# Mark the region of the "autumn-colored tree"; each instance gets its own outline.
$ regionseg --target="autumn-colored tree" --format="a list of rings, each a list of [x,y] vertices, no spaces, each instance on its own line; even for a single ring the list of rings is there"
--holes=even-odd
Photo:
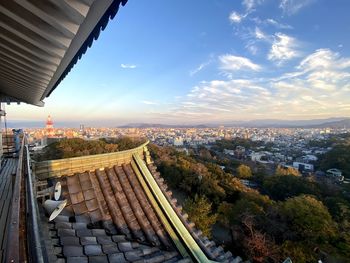
[[[245,214],[242,219],[242,224],[245,229],[247,233],[244,238],[243,245],[246,251],[248,257],[253,260],[253,262],[261,263],[266,262],[280,262],[281,259],[279,253],[278,248],[271,238],[267,234],[255,229],[254,224],[254,216],[249,214]]]
[[[275,172],[275,175],[279,176],[286,175],[300,176],[300,175],[299,171],[295,168],[291,167],[285,167],[278,165]]]
[[[211,160],[213,158],[209,150],[204,147],[203,147],[199,149],[199,155],[202,159],[207,160]]]
[[[246,165],[242,164],[237,168],[237,173],[238,177],[243,179],[247,179],[252,177],[252,173],[250,167]]]
[[[196,195],[193,199],[186,199],[184,206],[184,210],[188,213],[189,217],[190,220],[195,223],[198,228],[202,231],[205,236],[211,237],[211,230],[217,219],[217,214],[213,214],[212,211],[212,205],[205,196],[200,196]]]

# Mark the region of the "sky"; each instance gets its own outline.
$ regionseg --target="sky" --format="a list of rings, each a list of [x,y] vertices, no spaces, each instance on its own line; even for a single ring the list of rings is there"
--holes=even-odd
[[[275,119],[294,120],[336,117],[350,117],[350,0],[179,0],[175,1],[157,0],[142,1],[131,0],[122,8],[97,40],[58,87],[45,102],[44,108],[23,104],[6,106],[8,120],[27,120],[44,121],[50,113],[54,121],[101,126],[112,126],[130,123],[190,124],[225,123],[236,120]]]

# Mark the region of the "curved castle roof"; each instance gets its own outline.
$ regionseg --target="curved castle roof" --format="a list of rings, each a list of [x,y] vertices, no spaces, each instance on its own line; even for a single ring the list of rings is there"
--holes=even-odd
[[[49,161],[35,164],[34,171],[39,178],[58,181],[62,184],[63,196],[68,202],[62,213],[52,222],[48,222],[48,218],[42,218],[43,223],[46,227],[47,251],[51,251],[52,262],[60,261],[65,262],[87,262],[93,259],[109,262],[240,262],[238,258],[234,259],[230,252],[225,253],[222,247],[218,247],[198,230],[193,223],[188,220],[188,215],[182,211],[182,207],[177,202],[153,164],[146,143],[135,149],[120,152],[67,159],[63,160]]]

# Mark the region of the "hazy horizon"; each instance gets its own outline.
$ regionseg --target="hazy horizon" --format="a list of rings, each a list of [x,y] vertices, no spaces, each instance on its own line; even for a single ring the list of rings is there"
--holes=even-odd
[[[86,122],[82,122],[78,120],[68,121],[57,121],[53,120],[54,124],[54,128],[78,128],[81,124],[87,127],[93,127],[97,128],[101,127],[112,128],[116,128],[125,126],[152,125],[175,126],[198,126],[203,125],[213,127],[217,127],[223,125],[232,125],[230,126],[247,124],[252,125],[254,124],[259,125],[269,124],[284,125],[307,125],[322,124],[335,121],[346,120],[350,119],[350,117],[334,117],[330,118],[308,119],[291,120],[281,119],[266,119],[244,120],[236,120],[217,122],[177,122],[179,123],[163,122],[120,122],[113,120],[91,120]],[[44,120],[7,120],[7,128],[45,128],[46,123],[46,119]]]
[[[8,120],[32,119],[44,121],[50,113],[56,122],[108,123],[114,122],[118,125],[142,122],[146,123],[183,124],[222,123],[234,120],[279,119],[297,120],[330,118],[336,116],[350,117],[350,49],[349,28],[343,25],[350,24],[348,12],[350,3],[334,1],[330,2],[313,0],[295,1],[283,0],[279,2],[256,0],[230,1],[175,1],[168,3],[157,1],[130,1],[120,12],[59,86],[45,102],[44,108],[22,104],[6,106]]]

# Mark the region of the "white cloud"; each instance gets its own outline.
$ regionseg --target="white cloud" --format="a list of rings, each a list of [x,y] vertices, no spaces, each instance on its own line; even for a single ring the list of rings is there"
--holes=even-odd
[[[301,10],[303,8],[309,5],[314,2],[316,1],[314,0],[281,0],[280,6],[279,6],[283,11],[284,14],[291,15],[295,14]]]
[[[245,16],[241,15],[238,13],[234,11],[232,11],[229,17],[229,20],[233,23],[240,23],[244,17]]]
[[[343,86],[350,82],[350,75],[349,71],[350,65],[350,58],[342,58],[338,53],[334,52],[329,49],[318,49],[313,53],[303,59],[297,67],[301,74],[305,75],[306,81],[316,89],[330,91],[334,91]]]
[[[298,67],[298,69],[307,70],[307,71],[312,70],[326,68],[328,68],[332,66],[335,66],[334,63],[338,58],[339,54],[333,52],[329,49],[318,49],[313,53],[302,60]]]
[[[244,5],[247,11],[251,11],[253,9],[258,5],[263,4],[261,3],[265,0],[243,0],[242,5],[243,3],[243,7]]]
[[[296,39],[285,34],[281,33],[276,33],[275,36],[272,46],[268,55],[268,59],[277,62],[277,64],[281,64],[286,61],[292,59],[301,55],[299,51],[297,50],[298,46]]]
[[[249,43],[245,46],[251,54],[256,55],[258,51],[258,48],[256,44],[255,46],[255,42],[250,42],[252,43]]]
[[[148,105],[157,105],[158,103],[151,101],[150,101],[145,100],[141,102],[145,104]]]
[[[255,29],[255,37],[258,39],[262,40],[267,39],[267,37],[257,26]]]
[[[192,76],[196,74],[202,70],[209,65],[212,61],[210,59],[209,61],[202,63],[196,68],[193,70],[191,70],[189,74],[191,75],[189,76]]]
[[[335,116],[350,116],[350,59],[328,49],[319,49],[302,59],[294,72],[287,72],[272,78],[252,78],[248,79],[240,78],[228,80],[217,79],[209,81],[202,81],[189,92],[171,111],[171,118],[180,119],[187,118],[192,121],[202,122],[204,116],[207,122],[211,121],[224,120],[228,121],[238,119],[267,118],[299,119],[316,118],[323,118]],[[232,62],[231,55],[225,55],[223,60]],[[241,57],[232,56],[235,60],[242,61]]]
[[[273,19],[269,18],[270,19],[266,19],[265,22],[268,24],[275,26],[276,28],[283,29],[292,29],[293,27],[289,25],[280,23]]]
[[[226,54],[219,57],[220,64],[220,68],[223,70],[231,72],[233,71],[244,70],[248,70],[259,71],[262,67],[257,64],[253,63],[250,59],[243,57]]]
[[[129,69],[133,69],[137,67],[137,65],[131,64],[123,64],[123,62],[120,66],[122,67],[120,68]]]

